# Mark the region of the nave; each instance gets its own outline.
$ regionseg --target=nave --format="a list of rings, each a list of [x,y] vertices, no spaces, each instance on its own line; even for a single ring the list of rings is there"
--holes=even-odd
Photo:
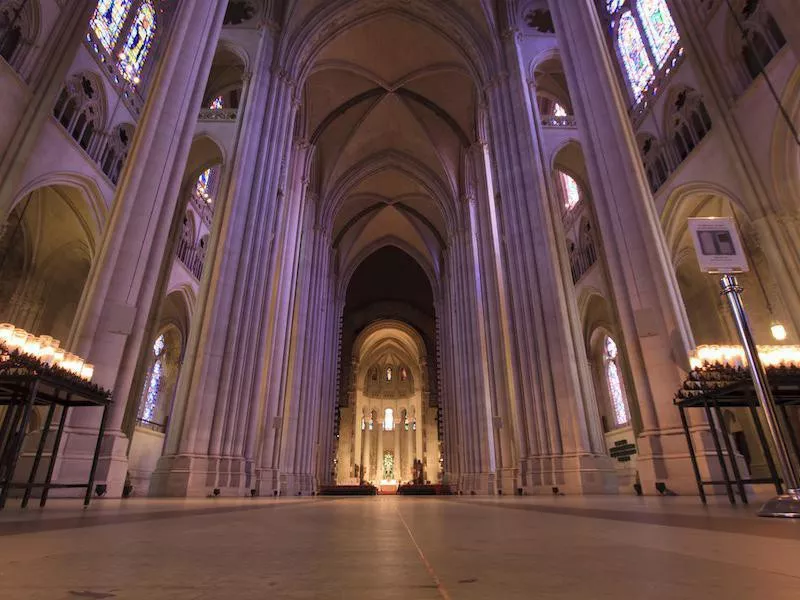
[[[750,511],[721,504],[704,509],[692,498],[557,497],[428,499],[381,496],[376,498],[212,499],[97,500],[86,512],[70,500],[54,502],[44,511],[8,511],[0,516],[0,595],[5,600],[55,600],[79,598],[200,600],[237,599],[408,599],[421,600],[645,598],[655,600],[708,598],[794,600],[800,596],[800,523],[755,519]]]

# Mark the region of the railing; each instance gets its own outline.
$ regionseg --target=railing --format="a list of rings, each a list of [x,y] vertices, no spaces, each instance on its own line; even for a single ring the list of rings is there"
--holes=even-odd
[[[577,283],[589,270],[595,263],[597,259],[596,249],[593,244],[577,249],[571,257],[571,270],[573,283]]]
[[[192,200],[195,211],[197,212],[206,226],[210,228],[212,223],[214,212],[212,204],[211,204],[203,198],[196,194],[192,194]]]
[[[575,116],[554,116],[551,115],[542,117],[542,125],[545,127],[556,127],[560,128],[569,127],[576,128],[576,120]]]
[[[166,423],[159,423],[147,420],[143,418],[137,418],[136,426],[144,428],[160,433],[165,433],[167,425]]]
[[[234,108],[213,109],[207,108],[200,109],[199,120],[204,121],[221,121],[232,122],[237,120],[238,116],[238,109]]]
[[[202,275],[205,253],[198,247],[193,245],[187,240],[182,238],[179,242],[177,253],[178,258],[195,277],[199,280]]]

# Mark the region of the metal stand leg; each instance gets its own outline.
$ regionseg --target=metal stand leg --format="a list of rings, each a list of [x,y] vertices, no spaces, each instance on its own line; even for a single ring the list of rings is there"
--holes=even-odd
[[[714,400],[713,402],[716,415],[721,429],[722,435],[726,450],[731,461],[731,466],[739,494],[741,499],[744,504],[748,503],[745,489],[741,477],[736,458],[724,420],[724,416],[721,411],[717,402]]]
[[[705,494],[694,448],[688,424],[683,406],[679,406],[679,411],[690,454],[691,461],[700,497],[703,504],[707,503],[706,495]]]
[[[42,431],[36,454],[34,460],[24,493],[21,507],[26,508],[31,495],[32,490],[36,477],[43,452],[51,425],[55,410],[56,404],[52,403],[48,411],[44,427]]]
[[[88,506],[90,502],[91,496],[93,489],[95,476],[106,425],[106,420],[108,412],[109,404],[106,404],[103,409],[103,414],[101,420],[98,436],[88,482],[86,493],[84,500],[84,506]]]
[[[17,438],[10,449],[13,453],[9,455],[6,484],[0,493],[0,511],[4,508],[7,500],[14,474],[21,450],[30,416],[37,392],[38,388],[38,381],[35,381],[32,385],[26,402],[24,407],[17,434]]]
[[[762,448],[770,475],[773,481],[778,495],[783,494],[783,489],[780,476],[779,476],[765,433],[761,424],[759,416],[755,406],[751,405],[750,410],[754,423],[755,428]]]
[[[40,501],[40,507],[44,507],[48,498],[50,486],[63,433],[67,418],[68,408],[65,404],[62,408],[62,412],[58,427],[56,436],[48,467],[47,473]],[[67,398],[69,399],[69,394]]]
[[[735,498],[733,492],[727,467],[724,458],[719,440],[718,434],[711,410],[707,402],[704,402],[704,409],[710,426],[710,430],[718,459],[722,472],[725,485],[730,504],[736,504]]]

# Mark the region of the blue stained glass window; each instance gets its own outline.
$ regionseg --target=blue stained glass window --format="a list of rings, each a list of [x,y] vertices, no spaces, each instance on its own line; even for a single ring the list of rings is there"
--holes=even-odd
[[[645,44],[638,26],[632,14],[628,11],[621,15],[617,32],[617,43],[619,52],[621,56],[632,92],[637,100],[641,97],[644,91],[654,74],[654,70],[649,58]]]
[[[114,49],[131,6],[131,0],[100,0],[91,19],[90,24],[97,38],[106,50],[110,52]]]
[[[641,21],[655,59],[659,68],[663,66],[672,49],[679,43],[680,38],[675,24],[665,0],[639,0],[637,7]]]
[[[137,81],[152,44],[156,28],[155,11],[151,3],[147,0],[141,6],[132,25],[120,57],[119,64],[123,77],[129,81]]]
[[[165,340],[162,334],[155,341],[153,348],[155,359],[149,378],[145,395],[145,400],[141,418],[146,421],[153,422],[157,416],[158,406],[158,402],[163,381],[163,365],[165,346]]]

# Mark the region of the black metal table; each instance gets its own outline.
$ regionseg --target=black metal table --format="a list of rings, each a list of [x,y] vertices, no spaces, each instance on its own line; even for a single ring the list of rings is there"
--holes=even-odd
[[[700,497],[703,503],[707,502],[704,487],[710,485],[724,485],[730,504],[735,504],[734,485],[743,503],[748,503],[744,484],[773,484],[778,495],[783,494],[783,486],[765,433],[758,414],[759,408],[752,381],[747,370],[719,365],[706,365],[692,371],[673,401],[679,410],[682,424]],[[725,408],[745,408],[749,410],[770,473],[770,477],[742,478],[722,411]],[[800,459],[800,448],[797,435],[786,412],[789,407],[800,407],[800,370],[793,367],[767,368],[768,379],[777,404],[783,416],[784,425],[796,456]],[[723,480],[702,480],[686,414],[687,409],[702,409],[707,421]],[[725,458],[726,454],[730,461],[730,472]]]
[[[89,505],[111,399],[108,392],[61,369],[48,366],[29,356],[9,352],[0,346],[0,406],[5,406],[6,410],[0,428],[0,511],[4,508],[11,489],[23,489],[22,508],[26,507],[34,489],[41,488],[40,506],[45,506],[50,489],[67,488],[85,488],[84,505]],[[76,407],[101,407],[103,411],[88,480],[80,483],[53,483],[52,478],[69,410]],[[45,421],[30,472],[26,481],[13,481],[33,411],[38,406],[47,408]],[[54,443],[44,482],[38,484],[36,480],[57,407],[61,407]]]

